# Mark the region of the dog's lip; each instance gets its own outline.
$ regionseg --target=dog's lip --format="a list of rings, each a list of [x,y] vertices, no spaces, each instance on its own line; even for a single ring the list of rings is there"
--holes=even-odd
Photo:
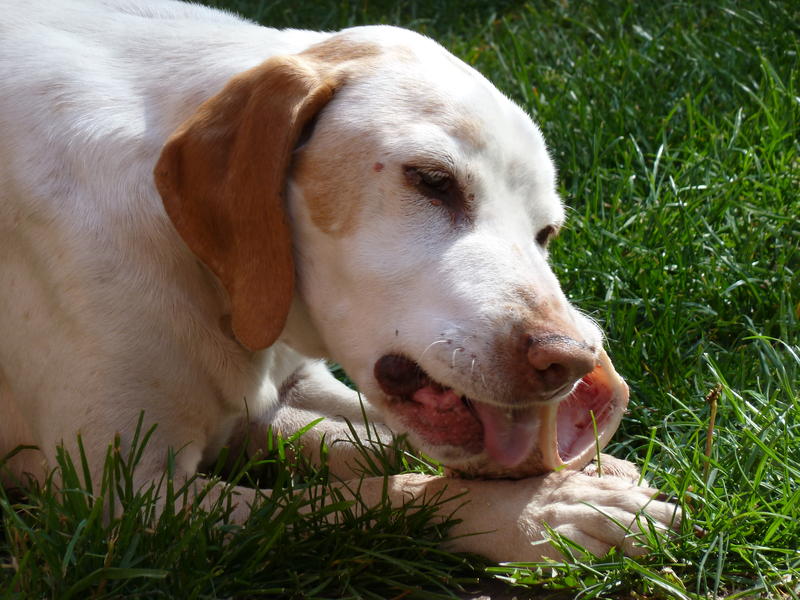
[[[543,430],[548,437],[541,446],[550,453],[543,456],[544,465],[553,465],[557,468],[565,467],[578,469],[582,468],[594,458],[599,450],[605,447],[617,429],[627,409],[629,398],[628,386],[617,373],[607,354],[602,350],[596,367],[578,383],[570,394],[557,404],[543,407],[540,417],[544,421]]]
[[[469,398],[435,381],[416,363],[400,355],[386,355],[376,362],[376,379],[390,402],[390,407],[411,430],[431,446],[459,446],[465,453],[485,457],[469,467],[470,474],[493,476],[527,476],[566,467],[581,468],[591,460],[597,449],[605,446],[617,428],[627,407],[628,390],[623,380],[619,377],[606,353],[601,351],[595,369],[581,380],[571,391],[557,399],[511,407]],[[380,376],[380,360],[392,360],[413,375],[410,385],[396,389]],[[445,465],[459,470],[459,464]]]

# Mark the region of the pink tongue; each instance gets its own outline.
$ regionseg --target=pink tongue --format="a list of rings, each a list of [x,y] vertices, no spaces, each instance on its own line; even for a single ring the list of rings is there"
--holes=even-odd
[[[484,448],[493,460],[504,467],[514,467],[529,457],[539,434],[540,417],[535,407],[513,411],[476,401],[473,406],[482,425]],[[453,416],[449,417],[452,427],[464,427],[463,419],[469,415],[460,397],[451,390],[436,389],[431,386],[426,386],[413,393],[414,401],[434,410],[429,416],[441,420],[443,414],[463,414],[463,418],[458,420]]]
[[[520,411],[512,411],[478,402],[472,404],[483,425],[485,449],[492,459],[503,466],[514,467],[530,456],[533,447],[536,442],[539,425],[536,409],[531,408]]]

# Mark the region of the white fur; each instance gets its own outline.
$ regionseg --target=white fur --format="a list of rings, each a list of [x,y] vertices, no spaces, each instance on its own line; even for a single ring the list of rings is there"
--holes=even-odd
[[[603,344],[598,329],[568,304],[547,264],[546,251],[534,242],[539,229],[563,222],[564,212],[555,190],[555,173],[540,132],[527,116],[483,78],[426,37],[389,27],[356,28],[343,35],[382,46],[381,66],[352,79],[326,107],[304,152],[337,153],[343,146],[364,148],[351,168],[367,173],[376,161],[384,166],[354,200],[359,206],[352,235],[324,235],[313,222],[301,179],[288,184],[299,280],[292,310],[280,340],[265,350],[250,353],[218,326],[225,297],[216,279],[187,251],[165,213],[151,173],[165,140],[206,99],[217,93],[231,77],[275,55],[296,53],[336,34],[263,28],[226,13],[190,4],[136,0],[95,2],[24,0],[4,4],[0,33],[0,457],[19,443],[38,445],[42,453],[23,452],[10,465],[17,472],[41,473],[52,466],[56,444],[71,446],[80,432],[91,458],[99,459],[116,431],[127,440],[141,410],[158,428],[139,475],[146,481],[159,475],[167,446],[180,447],[179,468],[189,475],[224,442],[244,413],[291,428],[320,413],[360,417],[357,399],[311,359],[332,358],[340,362],[378,409],[369,414],[398,428],[371,373],[377,357],[397,351],[419,360],[432,376],[477,399],[502,394],[504,376],[490,352],[499,336],[507,335],[508,305],[520,306],[519,288],[532,289],[561,311],[592,348]],[[500,528],[491,544],[467,538],[456,548],[477,551],[499,560],[525,560],[553,553],[537,545],[544,518],[599,550],[623,542],[624,532],[611,532],[582,500],[595,499],[629,522],[653,492],[618,479],[599,500],[592,490],[597,481],[581,474],[560,474],[518,482],[457,482],[453,491],[472,490],[505,515],[498,521],[477,505],[464,509],[462,531]],[[445,162],[458,176],[469,177],[476,199],[472,228],[455,230],[444,210],[412,196],[402,178],[402,166],[423,161]],[[448,480],[403,476],[392,479],[397,499],[433,492]],[[289,404],[279,409],[278,390],[293,373],[301,377]],[[474,123],[483,142],[477,146],[456,135],[464,118]],[[658,505],[657,521],[669,521],[669,505]],[[431,114],[420,111],[421,97],[437,107]]]

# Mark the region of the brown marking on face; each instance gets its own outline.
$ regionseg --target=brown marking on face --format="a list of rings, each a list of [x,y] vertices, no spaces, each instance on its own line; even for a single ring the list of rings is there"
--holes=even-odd
[[[379,172],[383,170],[384,168],[384,164],[380,162],[376,162],[373,166],[373,169],[375,172]]]
[[[410,48],[403,46],[382,47],[381,45],[360,40],[349,39],[346,32],[332,37],[312,46],[301,53],[301,56],[320,61],[329,66],[351,62],[358,62],[360,66],[373,65],[381,55],[387,54],[391,55],[391,60],[396,62],[400,61],[409,62],[418,59]]]
[[[325,233],[337,237],[347,235],[355,229],[360,207],[358,200],[369,184],[366,179],[367,171],[358,173],[354,166],[366,164],[366,152],[360,139],[339,139],[335,153],[329,147],[319,148],[313,144],[313,133],[310,142],[295,156],[292,174],[295,183],[301,188],[314,225]],[[376,67],[376,63],[385,52],[379,45],[354,41],[341,36],[335,36],[304,51],[300,56],[334,66],[338,77],[346,86],[346,81]],[[375,163],[372,169],[377,172],[383,169],[383,163]],[[391,52],[393,59],[401,50],[393,48]]]
[[[360,199],[370,184],[367,177],[370,169],[365,166],[363,170],[358,170],[357,165],[365,165],[366,151],[363,146],[355,141],[340,140],[336,153],[331,152],[329,148],[316,147],[312,144],[302,150],[296,161],[293,173],[294,180],[301,189],[313,223],[320,231],[335,237],[345,236],[355,231],[361,208]]]
[[[539,375],[527,356],[532,344],[557,341],[566,347],[573,347],[576,353],[596,353],[598,349],[588,345],[565,302],[555,297],[544,297],[537,295],[533,289],[519,288],[517,296],[518,302],[507,305],[507,310],[497,327],[493,328],[496,332],[488,354],[497,358],[492,367],[505,376],[505,387],[501,397],[497,396],[496,401],[512,404],[525,405],[531,402],[544,399],[539,394]]]
[[[300,55],[310,59],[322,62],[329,66],[354,61],[359,61],[362,65],[372,61],[383,52],[381,47],[376,44],[352,40],[342,36],[333,36],[303,51]]]

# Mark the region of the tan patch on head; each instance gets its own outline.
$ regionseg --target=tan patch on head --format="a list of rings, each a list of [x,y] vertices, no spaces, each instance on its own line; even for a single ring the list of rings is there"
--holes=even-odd
[[[364,149],[351,143],[343,143],[336,153],[303,151],[297,159],[293,175],[295,180],[302,190],[311,220],[318,229],[327,234],[336,237],[345,236],[353,232],[356,228],[361,206],[359,199],[370,183],[368,176],[379,177],[379,170],[375,169],[361,173],[349,167],[346,172],[342,166],[364,164]]]
[[[378,44],[368,43],[351,40],[341,36],[334,36],[309,48],[300,55],[313,60],[321,61],[330,66],[351,61],[371,61],[381,54],[382,50]]]
[[[413,61],[419,59],[410,48],[398,45],[390,46],[382,46],[378,44],[349,38],[347,32],[334,36],[312,46],[300,54],[310,59],[320,61],[329,66],[351,62],[358,62],[362,65],[374,64],[380,56],[387,55],[388,60],[397,61]]]
[[[354,140],[343,140],[335,153],[325,152],[315,152],[310,148],[302,149],[296,159],[293,168],[293,177],[302,189],[313,222],[321,231],[334,236],[343,236],[352,232],[355,228],[359,210],[358,200],[364,188],[369,185],[367,173],[355,177],[352,169],[348,169],[347,176],[343,173],[342,166],[364,163],[364,149]],[[385,51],[378,45],[351,40],[341,36],[335,36],[311,47],[300,55],[306,58],[324,63],[338,72],[340,77],[345,80],[373,67]],[[392,58],[403,53],[392,49]],[[381,170],[375,167],[373,175]]]
[[[300,151],[295,162],[293,176],[302,190],[313,223],[326,234],[338,237],[348,235],[356,229],[361,208],[359,201],[365,191],[375,186],[385,169],[384,163],[376,162],[362,138],[342,138],[334,153],[329,148],[317,151],[311,146]],[[465,117],[446,127],[450,134],[472,148],[481,149],[486,143],[480,121]],[[433,115],[440,116],[443,112],[442,105],[428,98],[421,97],[419,108],[423,114],[430,109],[431,115],[422,114],[422,118],[428,118]],[[470,194],[461,200],[463,216],[469,217],[474,195]]]

